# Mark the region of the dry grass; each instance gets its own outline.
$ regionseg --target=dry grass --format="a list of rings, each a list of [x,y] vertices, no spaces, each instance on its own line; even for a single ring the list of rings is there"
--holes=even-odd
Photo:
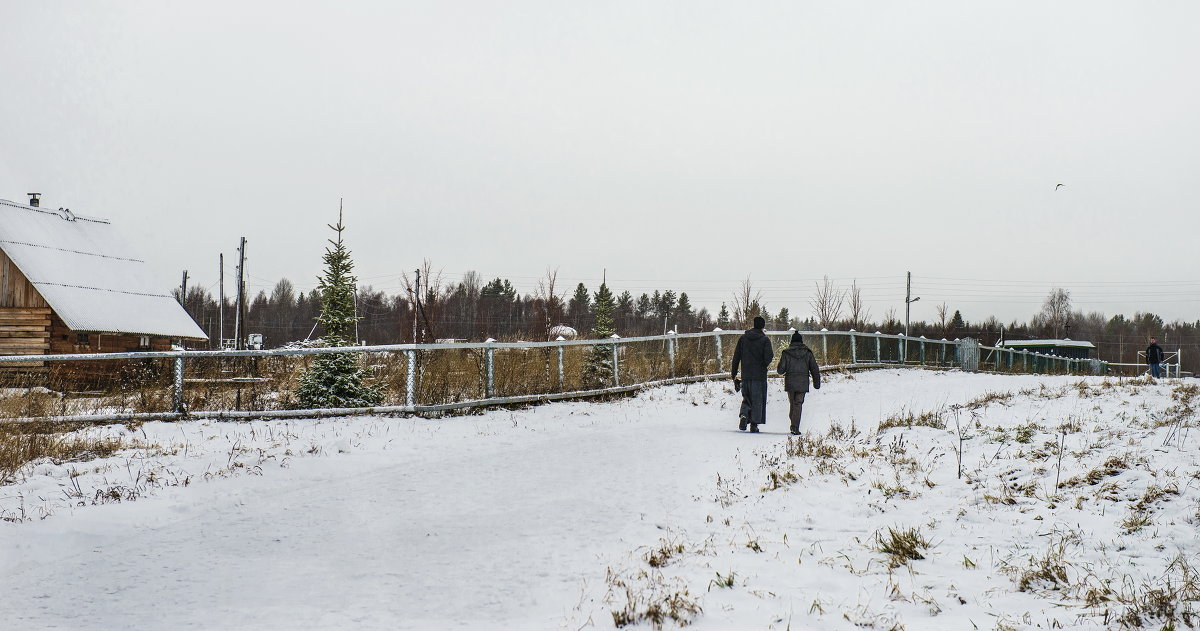
[[[54,428],[26,425],[0,425],[0,485],[11,482],[21,468],[32,462],[46,458],[57,464],[108,457],[125,446],[118,439],[93,437],[81,432],[64,432],[62,427]]]
[[[686,588],[677,582],[669,582],[660,572],[640,570],[630,575],[618,574],[609,569],[607,580],[609,590],[606,602],[619,604],[616,608],[610,610],[616,628],[647,623],[654,629],[662,629],[669,622],[681,627],[686,626],[703,612],[697,598],[692,596]]]
[[[1073,477],[1062,483],[1062,487],[1070,488],[1087,485],[1092,486],[1097,485],[1106,478],[1118,475],[1131,466],[1129,453],[1121,456],[1111,456],[1100,466],[1093,469],[1082,476]]]
[[[932,544],[917,528],[897,529],[888,527],[886,535],[881,531],[876,532],[874,550],[887,555],[889,567],[896,568],[907,564],[913,560],[921,560],[925,558],[924,553]]]
[[[891,428],[902,427],[911,428],[915,426],[930,427],[936,429],[946,429],[944,409],[938,409],[915,414],[911,411],[905,410],[884,419],[877,428],[881,431]]]

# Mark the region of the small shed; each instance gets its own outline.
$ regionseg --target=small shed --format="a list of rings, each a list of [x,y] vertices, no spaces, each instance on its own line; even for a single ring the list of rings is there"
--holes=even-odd
[[[997,346],[1018,350],[1022,350],[1061,357],[1076,359],[1090,359],[1096,347],[1092,342],[1066,339],[1006,340],[999,342]]]
[[[29,355],[119,352],[138,350],[170,350],[173,341],[208,339],[206,335],[171,294],[158,287],[149,279],[148,268],[107,220],[76,215],[68,209],[51,210],[41,207],[35,194],[28,205],[0,199],[0,355]]]

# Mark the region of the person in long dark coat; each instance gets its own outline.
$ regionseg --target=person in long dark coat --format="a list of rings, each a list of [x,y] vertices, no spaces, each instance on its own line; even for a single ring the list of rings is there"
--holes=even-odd
[[[767,394],[767,370],[775,355],[769,339],[764,333],[765,321],[762,317],[754,317],[753,328],[746,331],[738,340],[732,360],[732,376],[736,390],[740,389],[742,396],[742,402],[739,413],[739,430],[745,430],[749,424],[750,432],[759,432],[758,426],[765,423],[765,414]],[[738,379],[739,367],[741,368],[742,378]]]
[[[1150,344],[1146,350],[1146,360],[1152,377],[1156,379],[1160,378],[1161,374],[1161,363],[1163,362],[1164,352],[1157,343],[1156,338],[1150,337]]]
[[[819,367],[811,350],[804,344],[802,335],[798,332],[794,332],[791,338],[790,346],[782,352],[777,372],[785,376],[784,388],[789,400],[790,433],[798,436],[804,401],[810,385],[810,376],[813,388],[820,390],[821,382]]]

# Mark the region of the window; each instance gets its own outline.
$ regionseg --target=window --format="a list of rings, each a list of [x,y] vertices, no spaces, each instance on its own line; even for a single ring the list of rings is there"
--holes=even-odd
[[[90,337],[88,333],[76,333],[76,345],[90,345]]]
[[[150,348],[150,336],[142,335],[139,339],[139,348],[146,349]]]

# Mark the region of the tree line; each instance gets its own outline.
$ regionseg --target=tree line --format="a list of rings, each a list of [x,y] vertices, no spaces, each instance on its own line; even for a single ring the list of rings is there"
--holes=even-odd
[[[597,293],[581,282],[568,291],[561,287],[555,271],[549,271],[532,293],[519,293],[508,279],[498,277],[486,282],[477,272],[468,272],[459,281],[448,281],[426,262],[418,288],[415,278],[404,276],[402,293],[390,295],[370,286],[359,286],[353,306],[358,319],[353,335],[356,341],[373,345],[444,340],[552,340],[551,330],[562,324],[571,328],[588,338],[596,327]],[[715,314],[694,305],[686,292],[667,289],[638,294],[612,291],[612,329],[622,337],[663,334],[667,331],[689,332],[745,329],[756,315],[765,318],[769,329],[878,331],[891,334],[903,333],[905,327],[894,307],[874,318],[857,283],[841,288],[827,278],[816,284],[805,318],[797,317],[786,307],[771,309],[749,279],[742,282]],[[990,315],[974,321],[944,304],[935,307],[935,319],[909,322],[909,335],[939,339],[974,338],[989,346],[1003,339],[1069,338],[1094,342],[1101,360],[1132,363],[1154,335],[1166,351],[1183,350],[1184,371],[1200,367],[1200,322],[1167,322],[1150,312],[1111,316],[1072,309],[1069,290],[1055,288],[1030,320],[1003,322]],[[267,348],[323,337],[325,333],[317,321],[321,309],[318,291],[298,292],[293,283],[283,278],[269,292],[261,291],[248,301],[244,332],[262,334]],[[220,305],[207,289],[190,286],[183,306],[217,346]],[[234,305],[228,299],[225,309],[225,337],[233,337]]]

